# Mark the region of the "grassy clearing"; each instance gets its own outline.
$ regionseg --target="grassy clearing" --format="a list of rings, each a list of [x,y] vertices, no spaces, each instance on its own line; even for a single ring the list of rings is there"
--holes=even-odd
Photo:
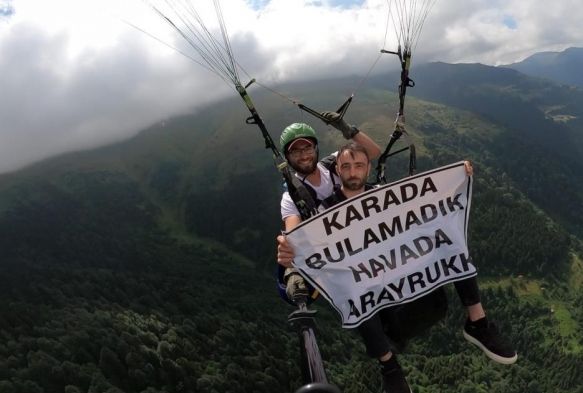
[[[500,288],[505,289],[509,287],[512,287],[517,295],[524,298],[542,298],[544,290],[544,285],[538,280],[532,280],[521,276],[517,277],[500,278],[488,280],[489,279],[480,278],[480,287],[489,288]]]
[[[579,333],[579,326],[576,321],[572,318],[571,314],[567,308],[567,304],[557,303],[552,306],[554,317],[558,324],[559,333],[562,339],[562,344],[563,348],[566,353],[577,354],[581,353],[583,351],[583,347],[578,339]]]
[[[527,279],[523,277],[514,277],[510,278],[491,280],[480,279],[480,287],[487,288],[505,288],[512,287],[520,298],[526,300],[538,300],[547,305],[556,323],[556,332],[561,336],[561,342],[557,343],[552,337],[547,337],[545,345],[558,345],[562,347],[564,352],[570,354],[578,354],[583,353],[583,347],[579,339],[580,333],[580,326],[574,318],[569,310],[570,306],[568,302],[560,301],[557,299],[550,299],[543,296],[545,289],[544,284],[540,281]],[[570,281],[570,290],[578,290],[575,288],[581,288],[581,284],[583,279],[583,265],[582,261],[574,256],[572,268],[574,271]]]
[[[569,287],[572,291],[579,292],[583,287],[583,260],[577,255],[573,253],[572,256],[572,260],[569,279]]]

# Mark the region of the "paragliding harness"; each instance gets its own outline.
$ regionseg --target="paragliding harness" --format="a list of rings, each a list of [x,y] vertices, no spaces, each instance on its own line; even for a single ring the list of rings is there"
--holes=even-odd
[[[414,175],[416,170],[416,152],[414,144],[410,139],[405,127],[404,106],[407,87],[415,87],[414,81],[409,78],[409,70],[411,62],[411,52],[406,50],[403,55],[400,45],[398,51],[395,52],[382,49],[380,53],[386,53],[398,55],[401,65],[401,80],[398,88],[399,94],[399,111],[398,111],[394,129],[390,139],[384,151],[378,159],[376,169],[376,180],[377,184],[383,184],[387,182],[385,174],[385,167],[387,159],[392,156],[409,150],[409,161],[408,172],[409,176]],[[407,146],[401,149],[391,153],[392,146],[403,136],[405,137]]]
[[[305,293],[298,294],[296,298],[289,300],[285,292],[285,284],[283,278],[284,268],[278,264],[277,285],[281,297],[292,304],[297,305],[298,309],[288,316],[288,321],[291,326],[296,329],[300,343],[301,367],[304,384],[296,393],[340,393],[337,387],[328,383],[325,371],[315,335],[315,310],[309,310],[307,305],[317,297],[317,293],[311,285]],[[303,220],[307,219],[317,213],[318,202],[314,190],[296,176],[291,170],[287,162],[275,145],[262,120],[254,107],[246,89],[253,81],[245,86],[237,85],[237,89],[252,115],[246,119],[246,124],[255,124],[260,128],[265,142],[265,147],[272,150],[276,167],[283,176],[287,189]]]
[[[271,149],[273,156],[275,166],[281,174],[291,197],[299,212],[302,217],[309,217],[317,213],[317,207],[316,202],[309,191],[301,180],[294,175],[289,167],[288,163],[277,148],[264,123],[254,106],[252,100],[245,89],[255,81],[251,80],[245,87],[239,84],[235,87],[241,96],[251,114],[246,120],[246,124],[253,124],[258,126],[261,132],[265,142],[265,148]]]
[[[386,335],[393,342],[394,350],[398,352],[403,350],[409,340],[417,336],[444,318],[448,307],[448,299],[443,287],[440,287],[414,301],[379,311]],[[404,107],[407,88],[415,86],[415,82],[408,76],[411,63],[411,50],[406,48],[403,52],[400,45],[396,51],[381,50],[381,53],[385,53],[397,55],[401,66],[400,83],[398,88],[399,96],[399,110],[396,118],[393,132],[385,149],[377,161],[376,172],[376,184],[387,184],[385,169],[387,159],[392,156],[409,150],[408,175],[413,176],[416,171],[416,152],[415,147],[405,128],[405,122]],[[401,137],[405,138],[406,147],[393,152],[390,151]]]
[[[280,297],[289,304],[295,306],[296,302],[288,298],[286,291],[286,269],[282,266],[278,264],[276,268],[277,287]],[[331,155],[319,161],[320,164],[328,171],[332,185],[334,190],[339,190],[340,186],[335,179],[336,174],[335,169],[335,155]],[[305,179],[298,179],[301,184],[299,187],[305,188],[311,198],[309,204],[316,206],[316,211],[321,205],[325,206],[323,201],[318,198],[317,193],[311,185],[306,182]],[[318,298],[319,293],[311,284],[307,283],[308,293],[307,303],[308,305]],[[284,181],[284,190],[289,192],[289,190],[286,183]],[[304,220],[312,216],[301,216],[303,221]]]

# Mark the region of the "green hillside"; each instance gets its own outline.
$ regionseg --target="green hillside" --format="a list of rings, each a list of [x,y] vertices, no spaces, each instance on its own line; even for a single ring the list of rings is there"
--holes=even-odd
[[[191,115],[166,120],[122,143],[95,150],[68,154],[0,178],[0,377],[0,393],[61,392],[293,392],[300,384],[297,339],[285,321],[292,308],[278,298],[273,280],[275,237],[280,228],[279,209],[281,182],[257,128],[243,123],[248,115],[239,99],[235,97]],[[416,392],[583,392],[582,354],[583,298],[582,225],[583,185],[580,155],[583,142],[580,125],[581,92],[531,80],[511,70],[438,64],[417,70],[424,75],[407,99],[407,126],[417,144],[419,171],[464,159],[474,161],[475,178],[470,229],[470,249],[478,269],[485,307],[518,346],[519,362],[510,368],[496,365],[464,341],[460,333],[465,315],[452,291],[447,318],[411,344],[401,358]],[[315,305],[319,310],[319,343],[332,381],[346,393],[377,391],[378,373],[355,333],[340,329],[337,318],[322,300]],[[346,117],[383,145],[387,142],[397,106],[395,94],[385,88],[396,80],[386,76],[373,79],[359,91]],[[257,89],[250,92],[275,140],[291,121],[312,122],[321,136],[321,152],[331,151],[343,141],[338,132],[298,111],[289,102]],[[338,108],[355,84],[353,78],[283,86],[277,89],[319,110]],[[406,165],[403,157],[388,162],[392,179],[404,176]],[[560,108],[571,121],[558,121],[550,108]]]
[[[583,210],[583,162],[580,158],[583,154],[583,89],[560,86],[543,80],[530,78],[511,69],[489,67],[477,64],[451,66],[446,64],[436,63],[419,69],[418,88],[415,92],[421,97],[469,111],[492,124],[493,128],[502,128],[506,132],[498,133],[486,151],[493,151],[492,161],[485,164],[503,172],[525,196],[541,208],[554,219],[579,236],[583,236]]]

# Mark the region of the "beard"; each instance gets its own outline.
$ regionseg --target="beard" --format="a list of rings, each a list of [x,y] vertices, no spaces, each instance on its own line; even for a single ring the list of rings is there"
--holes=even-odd
[[[345,179],[341,179],[342,181],[342,186],[347,189],[351,191],[356,191],[360,190],[364,188],[366,184],[366,178],[350,177],[352,178]]]
[[[305,176],[307,176],[311,174],[316,170],[318,161],[318,157],[316,155],[311,161],[304,163],[294,162],[288,161],[290,166],[299,174]]]

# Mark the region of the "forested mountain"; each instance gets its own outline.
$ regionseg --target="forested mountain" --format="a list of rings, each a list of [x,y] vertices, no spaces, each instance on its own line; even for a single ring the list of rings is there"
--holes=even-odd
[[[583,87],[583,77],[580,71],[583,66],[583,48],[570,47],[561,52],[543,52],[537,53],[519,62],[508,65],[506,67],[514,69],[528,75],[549,79],[558,83],[576,86]]]
[[[280,179],[257,129],[244,123],[247,114],[239,99],[234,97],[194,114],[161,122],[128,141],[105,148],[65,155],[0,178],[0,392],[28,393],[41,392],[292,392],[300,385],[298,342],[285,320],[292,308],[278,298],[273,280],[275,237],[280,228],[279,209]],[[407,97],[407,125],[417,145],[420,171],[464,159],[471,159],[476,169],[470,228],[470,250],[477,265],[486,309],[518,346],[519,362],[511,367],[496,365],[462,339],[463,310],[452,291],[448,316],[426,334],[411,342],[401,359],[416,392],[583,392],[582,292],[583,184],[582,91],[527,77],[513,70],[475,65],[435,64],[414,68],[415,87]],[[376,370],[355,333],[340,329],[338,319],[322,300],[314,304],[318,310],[319,342],[331,380],[346,393],[377,391],[379,382]],[[372,78],[358,91],[346,117],[383,145],[388,140],[397,106],[394,74]],[[256,104],[275,140],[285,125],[298,120],[313,123],[321,136],[321,152],[330,151],[343,141],[338,133],[267,92],[251,90]],[[279,91],[320,110],[336,109],[358,81],[351,78],[277,87]],[[405,164],[398,159],[389,161],[393,179],[404,175]]]
[[[558,86],[552,83],[530,78],[513,70],[490,67],[477,64],[452,66],[440,63],[418,68],[418,88],[415,93],[420,97],[469,111],[492,124],[492,128],[500,128],[505,131],[494,133],[486,129],[482,130],[482,134],[490,133],[491,137],[489,149],[494,151],[487,167],[502,169],[525,195],[554,218],[579,235],[583,235],[583,210],[583,160],[583,90]]]

